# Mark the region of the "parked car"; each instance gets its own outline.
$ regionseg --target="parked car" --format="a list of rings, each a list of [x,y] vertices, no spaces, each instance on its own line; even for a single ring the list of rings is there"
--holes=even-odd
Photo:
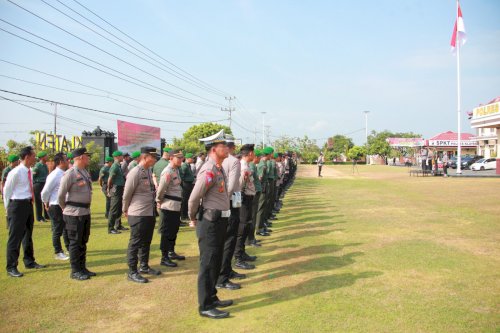
[[[476,171],[483,170],[496,169],[496,158],[490,158],[484,159],[484,158],[477,161],[470,166],[471,170]]]
[[[462,169],[469,169],[471,165],[481,159],[484,159],[484,156],[476,156],[478,155],[471,157],[467,157],[461,161],[462,167]]]

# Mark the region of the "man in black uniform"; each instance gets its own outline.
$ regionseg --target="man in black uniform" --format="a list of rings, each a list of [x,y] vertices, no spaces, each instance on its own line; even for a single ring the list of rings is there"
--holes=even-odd
[[[45,151],[41,151],[36,155],[39,160],[32,169],[33,179],[33,186],[35,198],[35,206],[36,218],[38,222],[45,222],[49,219],[49,215],[42,202],[41,197],[41,191],[45,185],[46,179],[49,173],[47,165],[47,154]]]

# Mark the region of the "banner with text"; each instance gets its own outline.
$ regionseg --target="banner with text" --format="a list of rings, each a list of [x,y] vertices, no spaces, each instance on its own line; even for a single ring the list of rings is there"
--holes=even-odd
[[[121,151],[130,153],[134,151],[140,151],[141,147],[149,146],[158,149],[158,152],[161,148],[161,132],[160,128],[117,120],[118,144],[118,149]]]

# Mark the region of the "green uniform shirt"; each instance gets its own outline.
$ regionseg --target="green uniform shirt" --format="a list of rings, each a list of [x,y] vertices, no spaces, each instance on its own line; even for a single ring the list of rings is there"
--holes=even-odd
[[[138,165],[138,164],[137,160],[133,160],[128,166],[128,171],[130,171]]]
[[[2,172],[1,179],[2,183],[5,183],[9,172],[13,169],[12,168],[9,164],[9,166],[5,167]]]
[[[194,180],[194,176],[192,172],[191,168],[189,164],[185,162],[183,162],[179,170],[179,173],[182,181],[185,182],[193,182]]]
[[[254,185],[257,193],[262,191],[262,186],[260,181],[258,177],[258,174],[256,165],[252,162],[250,162],[249,165],[249,167],[251,171],[253,174],[254,181]]]
[[[265,160],[261,160],[257,166],[257,177],[258,179],[262,179],[261,182],[261,191],[264,192],[266,191],[267,185],[267,164]]]
[[[40,162],[39,162],[32,168],[33,178],[33,183],[45,183],[48,175],[49,174],[47,165]]]
[[[267,178],[270,179],[275,179],[275,166],[271,160],[267,160],[266,162],[267,170]]]
[[[169,165],[169,161],[163,158],[161,158],[161,159],[157,161],[153,167],[153,174],[154,174],[158,184],[161,176],[162,171]]]
[[[120,164],[121,163],[116,162],[115,161],[111,167],[110,166],[109,173],[109,177],[110,177],[112,181],[112,185],[117,186],[124,186],[125,184],[125,178],[122,171]]]
[[[105,165],[100,169],[99,176],[103,182],[103,184],[107,184],[107,182],[109,177],[109,173],[110,167],[109,167],[106,165]]]

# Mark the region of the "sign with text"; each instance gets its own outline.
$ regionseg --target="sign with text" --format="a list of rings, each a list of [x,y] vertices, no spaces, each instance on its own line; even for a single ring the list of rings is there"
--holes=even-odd
[[[121,151],[130,153],[134,151],[139,151],[143,147],[148,146],[156,148],[159,151],[161,147],[161,131],[159,127],[154,127],[117,120],[118,138],[118,149]]]
[[[473,119],[479,118],[492,115],[499,114],[500,112],[500,102],[495,102],[497,103],[494,103],[478,107],[473,109]]]
[[[422,138],[386,138],[387,141],[391,147],[417,147],[424,146],[426,141]]]
[[[457,147],[458,145],[458,140],[429,140],[428,146],[443,147]],[[478,145],[478,142],[473,140],[461,140],[461,146],[464,147],[474,147]]]
[[[44,132],[36,132],[35,138],[36,144],[39,147],[43,150],[52,150],[58,152],[69,152],[73,150],[78,148],[82,148],[82,140],[81,136],[72,136],[70,139],[63,135],[48,134]]]

